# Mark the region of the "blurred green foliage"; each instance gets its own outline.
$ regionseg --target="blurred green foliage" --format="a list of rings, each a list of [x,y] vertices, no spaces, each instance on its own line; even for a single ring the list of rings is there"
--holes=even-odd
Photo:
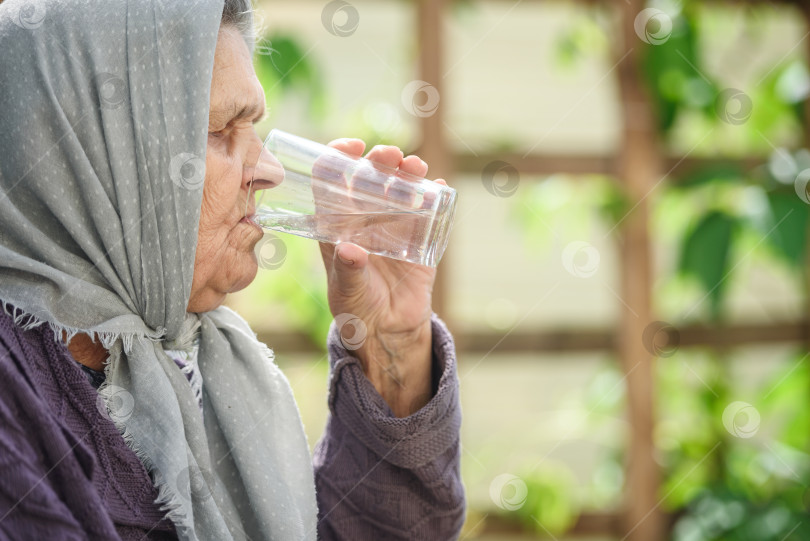
[[[712,81],[705,79],[700,67],[697,32],[698,17],[682,15],[674,18],[672,33],[665,42],[653,46],[645,47],[642,64],[649,88],[658,113],[659,127],[663,133],[669,132],[674,126],[678,115],[686,111],[699,111],[709,118],[714,117],[714,102],[720,90]],[[687,3],[685,11],[691,9]]]
[[[722,326],[727,319],[732,285],[741,278],[735,267],[749,257],[772,269],[779,268],[794,281],[796,291],[807,299],[808,271],[806,267],[810,205],[807,186],[810,175],[810,152],[775,147],[774,142],[801,140],[805,100],[810,87],[807,67],[797,58],[768,68],[760,83],[745,92],[728,88],[704,67],[703,26],[718,16],[702,3],[689,1],[676,5],[668,2],[673,32],[663,44],[643,46],[643,74],[652,99],[664,148],[677,154],[681,148],[706,149],[707,153],[725,152],[729,156],[770,155],[766,164],[749,171],[731,160],[692,170],[661,185],[650,198],[653,210],[652,238],[677,247],[676,263],[658,291],[656,302],[684,307],[683,298],[702,299],[685,316],[684,323],[700,321]],[[672,539],[679,541],[796,541],[810,538],[810,366],[804,349],[783,360],[780,371],[762,383],[749,413],[727,412],[739,394],[731,368],[734,349],[684,348],[671,357],[659,359],[656,392],[659,424],[655,435],[664,472],[662,507],[677,517]],[[548,223],[559,223],[560,216],[593,216],[596,208],[609,229],[625,220],[628,209],[618,182],[602,178],[576,179],[554,176],[538,184],[516,201],[515,214],[527,234],[527,245],[550,240]],[[558,58],[568,69],[587,54],[605,54],[604,41],[592,35],[600,29],[607,35],[603,10],[595,8],[590,16],[574,22],[570,34],[559,40]],[[589,392],[590,411],[598,418],[622,416],[623,401],[603,402],[604,387],[596,384]],[[621,471],[623,455],[617,451],[598,470]],[[735,423],[752,423],[756,437],[733,432]],[[617,367],[609,367],[595,378],[614,380],[622,377]],[[730,95],[742,109],[727,108]],[[570,486],[557,489],[571,495]]]
[[[665,480],[662,490],[665,509],[682,517],[676,524],[673,539],[690,541],[807,539],[807,530],[798,524],[807,522],[807,483],[810,478],[810,415],[810,374],[803,350],[783,362],[786,368],[761,385],[758,398],[751,401],[761,419],[768,421],[768,432],[753,439],[732,434],[723,417],[737,395],[729,365],[734,351],[695,347],[658,361],[658,410],[662,421],[656,436],[662,451]],[[795,289],[806,296],[807,271],[805,264],[809,208],[794,190],[793,181],[799,173],[803,156],[779,150],[767,165],[743,175],[732,168],[699,170],[663,191],[658,214],[669,214],[669,220],[659,216],[659,227],[671,226],[686,212],[689,220],[673,228],[679,251],[678,273],[670,280],[684,284],[694,281],[707,300],[706,320],[721,326],[727,317],[730,285],[740,277],[733,270],[747,257],[757,258],[768,266],[786,268],[795,281]],[[763,473],[764,464],[788,463],[781,455],[790,454],[793,466]],[[773,175],[781,170],[781,180]]]
[[[576,520],[579,511],[574,489],[575,480],[573,474],[562,464],[553,465],[545,462],[544,467],[537,468],[521,477],[527,488],[527,494],[525,502],[515,511],[526,528],[532,530],[541,535],[550,535],[554,536],[562,534],[570,528]]]
[[[270,104],[280,104],[284,95],[295,94],[301,96],[306,96],[311,120],[316,121],[324,116],[326,105],[326,93],[319,67],[315,65],[299,39],[292,35],[279,31],[274,31],[264,36],[257,45],[254,56],[254,68],[265,93],[266,101]]]
[[[725,154],[731,157],[771,154],[767,164],[750,171],[733,162],[710,165],[669,180],[652,194],[653,237],[677,246],[677,263],[661,283],[656,303],[675,304],[682,298],[704,298],[687,320],[722,325],[729,314],[729,292],[737,279],[734,265],[749,256],[794,278],[797,290],[807,297],[807,251],[810,208],[806,186],[795,181],[810,165],[810,152],[781,150],[777,145],[795,145],[804,121],[803,103],[810,87],[807,65],[797,57],[769,67],[758,84],[742,92],[753,106],[729,123],[726,84],[706,67],[706,36],[723,16],[695,0],[666,4],[674,26],[666,43],[642,46],[645,81],[652,97],[663,146],[672,153]],[[738,394],[728,365],[733,351],[683,347],[672,357],[658,360],[657,393],[659,426],[655,435],[665,476],[662,491],[663,507],[678,517],[672,538],[678,541],[810,540],[810,364],[802,350],[783,361],[784,368],[763,384],[754,402],[758,413],[767,424],[754,439],[735,437],[722,422],[725,410]],[[549,225],[564,218],[573,237],[585,238],[595,219],[619,227],[630,209],[617,180],[597,176],[574,180],[558,174],[523,191],[515,199],[515,217],[524,231],[527,249],[540,250],[553,240]],[[321,346],[331,318],[326,301],[325,279],[317,248],[311,241],[284,236],[288,257],[279,269],[260,271],[253,298],[238,309],[253,321],[272,319],[306,331]],[[615,508],[620,501],[623,476],[621,449],[616,449],[598,468],[585,498],[575,488],[575,477],[562,466],[525,471],[526,500],[517,510],[504,512],[538,534],[556,536],[568,529],[582,508]],[[255,67],[270,104],[282,103],[285,96],[305,96],[312,122],[317,122],[326,107],[326,94],[319,70],[296,37],[277,32],[268,36],[257,50]],[[589,56],[610,54],[614,21],[604,6],[595,5],[571,22],[570,31],[558,39],[557,65],[576,70],[577,62]],[[584,399],[595,429],[603,420],[623,417],[623,399],[604,399],[610,389],[621,388],[622,374],[613,365],[596,375]],[[389,118],[389,111],[359,110],[353,131],[373,142],[387,142],[391,121],[377,125],[365,117]],[[473,1],[456,2],[456,10],[472,9]],[[751,31],[751,39],[768,39]]]
[[[670,444],[664,447],[664,464],[668,476],[662,490],[666,495],[664,507],[680,516],[675,526],[673,539],[677,541],[801,540],[810,538],[808,507],[810,503],[807,481],[810,476],[810,455],[807,451],[810,425],[806,407],[810,378],[804,352],[787,360],[786,367],[763,385],[755,400],[757,417],[751,421],[752,430],[768,431],[748,440],[748,435],[735,436],[723,420],[733,392],[723,384],[728,380],[722,369],[725,365],[710,354],[698,365],[690,354],[691,369],[702,374],[702,383],[686,374],[686,365],[675,362],[683,353],[660,364],[660,412],[669,421],[662,432]]]

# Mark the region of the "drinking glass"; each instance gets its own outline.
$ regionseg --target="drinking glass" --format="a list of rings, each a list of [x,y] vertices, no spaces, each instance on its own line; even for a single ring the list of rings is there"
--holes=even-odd
[[[272,186],[258,192],[253,222],[268,230],[289,233],[327,243],[351,242],[373,254],[432,267],[437,266],[445,250],[453,221],[456,203],[456,191],[438,183],[361,158],[356,158],[330,147],[275,129],[267,137],[254,170],[253,183],[258,188]]]

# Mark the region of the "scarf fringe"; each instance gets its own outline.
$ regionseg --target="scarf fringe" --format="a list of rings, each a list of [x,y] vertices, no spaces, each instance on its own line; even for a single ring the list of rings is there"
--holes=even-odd
[[[7,301],[0,300],[4,312],[14,320],[14,324],[24,331],[28,331],[47,323],[53,332],[55,341],[68,343],[78,334],[82,333],[88,335],[94,343],[98,341],[105,349],[110,350],[120,338],[125,353],[131,353],[135,339],[144,339],[154,342],[158,342],[164,340],[166,329],[162,327],[157,328],[154,333],[123,333],[83,329],[64,325],[41,318],[14,305]]]
[[[6,301],[1,301],[4,311],[9,317],[13,318],[15,325],[21,327],[24,331],[28,331],[42,325],[45,321],[21,309]]]

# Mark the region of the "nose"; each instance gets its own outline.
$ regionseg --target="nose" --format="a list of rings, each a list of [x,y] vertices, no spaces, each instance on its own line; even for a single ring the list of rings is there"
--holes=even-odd
[[[263,147],[261,147],[254,164],[246,164],[245,171],[245,179],[252,187],[252,191],[272,188],[283,182],[285,174],[282,164],[278,160],[273,154]]]

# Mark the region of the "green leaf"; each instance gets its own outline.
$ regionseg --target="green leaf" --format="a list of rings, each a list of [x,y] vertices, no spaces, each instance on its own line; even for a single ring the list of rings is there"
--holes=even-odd
[[[803,201],[792,191],[774,191],[767,194],[771,215],[770,228],[766,241],[795,268],[801,269],[805,263],[807,239],[808,219],[810,215],[810,206]]]
[[[693,277],[698,280],[709,296],[712,316],[715,319],[719,318],[722,301],[726,286],[726,280],[729,264],[729,255],[735,229],[738,227],[737,218],[720,211],[711,211],[702,218],[685,238],[681,250],[680,265],[679,272]]]
[[[697,32],[695,27],[696,15],[686,12],[674,18],[672,33],[664,43],[643,46],[642,68],[656,109],[661,131],[667,133],[673,128],[680,112],[685,109],[694,110],[710,110],[718,89],[713,82],[704,80],[704,70],[701,65],[698,49]]]

